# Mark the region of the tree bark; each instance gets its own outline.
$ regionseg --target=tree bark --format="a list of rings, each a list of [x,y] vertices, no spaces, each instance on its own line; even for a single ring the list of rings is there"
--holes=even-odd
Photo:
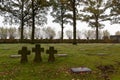
[[[64,26],[63,15],[64,17],[63,10],[63,3],[61,6],[61,41],[63,41],[63,39],[64,31],[63,33]]]
[[[99,26],[98,21],[98,16],[96,16],[96,39],[98,42],[99,36],[99,28],[98,30]]]
[[[73,45],[76,45],[77,44],[76,39],[76,13],[75,2],[77,1],[73,0],[72,4],[73,10]]]
[[[24,17],[23,13],[24,9],[24,0],[22,0],[22,7],[21,16],[22,14],[21,19],[21,27],[20,25],[21,29],[20,27],[21,35],[21,39],[20,37],[21,41],[24,39],[23,33],[24,31]]]
[[[32,0],[32,33],[31,40],[34,41],[34,37],[35,29],[35,18],[34,5],[34,0]]]
[[[96,38],[97,42],[99,38],[99,33],[98,26],[96,26]]]

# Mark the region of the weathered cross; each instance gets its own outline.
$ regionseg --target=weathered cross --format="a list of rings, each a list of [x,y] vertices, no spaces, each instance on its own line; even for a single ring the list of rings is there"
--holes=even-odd
[[[57,50],[54,50],[54,47],[49,47],[49,50],[46,51],[47,54],[49,54],[48,62],[54,62],[55,60],[54,54],[58,53],[57,52]]]
[[[28,48],[26,47],[22,47],[22,50],[20,50],[19,49],[18,54],[21,54],[21,63],[25,63],[28,62],[27,54],[28,55],[30,55],[30,51],[26,49]]]
[[[34,62],[38,62],[37,63],[42,61],[41,54],[41,52],[44,52],[44,48],[41,48],[41,45],[37,44],[36,43],[35,48],[32,48],[32,52],[35,52],[35,55]]]

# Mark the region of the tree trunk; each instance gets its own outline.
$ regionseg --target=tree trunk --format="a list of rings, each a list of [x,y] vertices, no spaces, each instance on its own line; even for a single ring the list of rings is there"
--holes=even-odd
[[[64,25],[63,16],[64,16],[63,11],[63,4],[61,7],[61,41],[63,41],[63,38],[64,32],[63,31],[64,27],[63,23]]]
[[[76,45],[77,44],[76,39],[76,13],[75,2],[77,1],[73,0],[72,4],[73,3],[72,5],[73,9],[73,45]]]
[[[63,29],[64,31],[63,22],[61,25],[61,39],[63,42],[63,36],[64,34]]]
[[[20,37],[21,41],[24,39],[23,33],[24,31],[24,16],[23,18],[24,14],[23,16],[24,4],[24,0],[22,2],[22,7],[21,16],[22,14],[21,19],[21,27],[20,25],[21,29],[20,27],[21,35],[21,39]]]
[[[32,0],[32,35],[31,40],[34,41],[34,37],[35,29],[35,18],[34,5],[34,0]]]
[[[98,16],[96,14],[96,40],[98,43],[99,36],[99,32],[98,28],[99,28],[98,20]]]
[[[99,33],[98,26],[96,26],[96,38],[97,42],[99,38]]]

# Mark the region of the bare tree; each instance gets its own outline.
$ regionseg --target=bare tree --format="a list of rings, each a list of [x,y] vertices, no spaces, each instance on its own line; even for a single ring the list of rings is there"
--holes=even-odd
[[[110,34],[108,30],[104,30],[103,33],[103,39],[109,39],[110,38]]]
[[[78,39],[82,38],[81,37],[81,31],[77,30],[76,33],[77,40]]]
[[[24,32],[24,39],[30,39],[31,38],[31,34],[32,30],[30,27],[25,27],[24,30],[23,34]]]
[[[120,31],[118,31],[114,33],[116,34],[114,35],[120,35]]]
[[[62,31],[58,31],[57,34],[57,38],[60,39],[61,39],[61,35],[62,37],[61,32]]]
[[[45,33],[46,38],[51,39],[53,39],[55,36],[56,35],[55,30],[50,27],[46,27],[48,28],[43,28],[43,30]]]
[[[9,39],[15,39],[17,32],[16,34],[17,29],[15,27],[11,27],[9,28],[8,29],[8,33]]]
[[[43,36],[44,34],[41,28],[35,28],[35,38],[38,39],[43,39]]]
[[[66,30],[66,37],[67,35],[68,39],[72,39],[73,35],[73,34],[72,30]]]
[[[99,36],[98,34],[98,39],[102,39],[103,38],[103,34],[102,30],[99,30],[98,32]]]
[[[1,39],[7,39],[8,29],[3,27],[0,27],[0,35]]]
[[[91,39],[95,39],[95,31],[93,30],[85,30],[83,33],[85,37],[87,40]]]

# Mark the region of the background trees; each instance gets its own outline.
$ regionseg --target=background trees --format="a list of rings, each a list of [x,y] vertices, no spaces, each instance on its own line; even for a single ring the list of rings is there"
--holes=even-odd
[[[64,30],[64,24],[70,23],[71,24],[72,23],[70,19],[71,17],[72,19],[72,14],[68,13],[70,12],[69,7],[67,4],[69,2],[66,0],[53,0],[51,1],[52,5],[52,9],[51,16],[53,16],[54,19],[53,22],[59,23],[61,27],[61,40],[63,40]]]
[[[8,28],[8,33],[9,39],[15,39],[17,35],[17,29],[15,27],[12,27]]]
[[[85,30],[83,33],[85,37],[87,40],[91,39],[95,39],[95,31],[93,30]]]
[[[44,25],[47,21],[46,15],[48,10],[48,7],[45,6],[49,6],[47,4],[47,0],[34,0],[34,2],[30,0],[6,0],[8,1],[4,1],[4,5],[2,4],[0,4],[0,10],[2,10],[1,15],[5,16],[4,17],[4,19],[6,23],[9,22],[11,24],[20,24],[20,28],[19,28],[21,32],[21,40],[24,39],[23,36],[24,38],[23,34],[24,30],[24,26],[30,26],[28,27],[32,26],[32,35],[31,39],[33,40],[34,39],[34,35],[35,23],[38,27],[38,25]]]
[[[109,39],[110,38],[110,34],[108,30],[104,30],[103,33],[103,39]]]
[[[112,23],[115,24],[117,23],[118,25],[120,22],[120,0],[110,0],[111,2],[111,13],[112,19]]]
[[[81,39],[82,34],[80,30],[76,30],[76,37],[77,39]]]
[[[120,31],[118,31],[114,33],[116,34],[114,35],[120,35]]]
[[[28,23],[27,22],[30,18],[29,14],[30,15],[29,11],[30,13],[30,0],[15,0],[17,1],[13,0],[5,0],[3,4],[0,5],[0,8],[2,11],[1,15],[5,16],[4,17],[4,21],[5,23],[14,24],[19,24],[20,28],[19,28],[21,32],[21,41],[23,39],[24,25]]]
[[[47,24],[47,18],[46,17],[48,9],[48,5],[49,7],[47,0],[31,0],[31,9],[32,23],[32,33],[31,40],[34,40],[35,30],[35,23],[37,26],[41,26],[45,24],[46,22]]]
[[[0,39],[15,39],[17,36],[17,29],[14,27],[6,28],[8,27],[0,27]]]
[[[72,39],[73,35],[72,37],[73,33],[72,30],[66,30],[66,37],[67,35],[68,39]]]
[[[79,11],[81,11],[80,15],[79,15],[81,20],[87,22],[88,23],[90,27],[96,28],[96,40],[100,39],[99,38],[99,29],[104,26],[104,24],[100,22],[104,21],[109,20],[109,15],[107,14],[105,14],[105,12],[110,6],[110,2],[109,1],[105,2],[105,0],[86,0],[88,1],[83,1],[83,5],[86,6],[81,10]]]
[[[42,36],[41,32],[42,33],[45,35],[50,36],[52,32],[52,37],[46,37],[46,38],[54,38],[56,33],[54,32],[52,28],[46,28],[43,30],[38,27],[42,26],[47,23],[47,16],[48,10],[51,15],[52,15],[54,19],[53,22],[59,23],[61,26],[61,32],[59,32],[62,40],[63,38],[63,32],[64,24],[71,23],[69,24],[73,25],[73,33],[71,34],[73,39],[73,44],[76,44],[76,38],[81,38],[80,31],[76,29],[76,20],[81,19],[79,20],[84,21],[88,23],[90,27],[95,28],[95,30],[94,32],[86,31],[86,33],[93,33],[97,35],[93,38],[93,34],[92,34],[87,37],[87,39],[94,39],[96,37],[97,41],[99,39],[101,39],[101,35],[106,37],[107,31],[105,31],[102,33],[99,29],[103,28],[104,24],[101,22],[108,20],[110,20],[111,15],[114,21],[119,23],[119,17],[118,19],[120,12],[120,5],[119,7],[120,1],[118,0],[48,0],[50,1],[46,0],[1,0],[0,5],[0,15],[3,16],[4,16],[4,23],[15,24],[19,25],[19,29],[21,33],[21,40],[27,38],[31,38],[31,40],[43,38],[45,38],[45,36]],[[10,34],[14,34],[12,32],[8,34],[10,38],[14,37],[10,35]],[[109,12],[111,9],[111,14],[109,13],[106,14],[107,9]],[[27,28],[28,27],[32,30],[27,30]],[[50,31],[50,33],[46,32],[46,31]],[[29,34],[29,36],[25,36],[28,34]],[[8,30],[7,34],[9,32]],[[49,10],[50,8],[50,12]],[[79,6],[81,7],[78,7]],[[90,37],[92,38],[89,38]]]
[[[46,33],[44,34],[46,39],[53,39],[54,38],[56,34],[54,30],[55,29],[50,28],[52,27],[46,27],[48,28],[43,28],[43,31]]]
[[[1,27],[0,30],[0,38],[3,39],[7,39],[7,28]]]

